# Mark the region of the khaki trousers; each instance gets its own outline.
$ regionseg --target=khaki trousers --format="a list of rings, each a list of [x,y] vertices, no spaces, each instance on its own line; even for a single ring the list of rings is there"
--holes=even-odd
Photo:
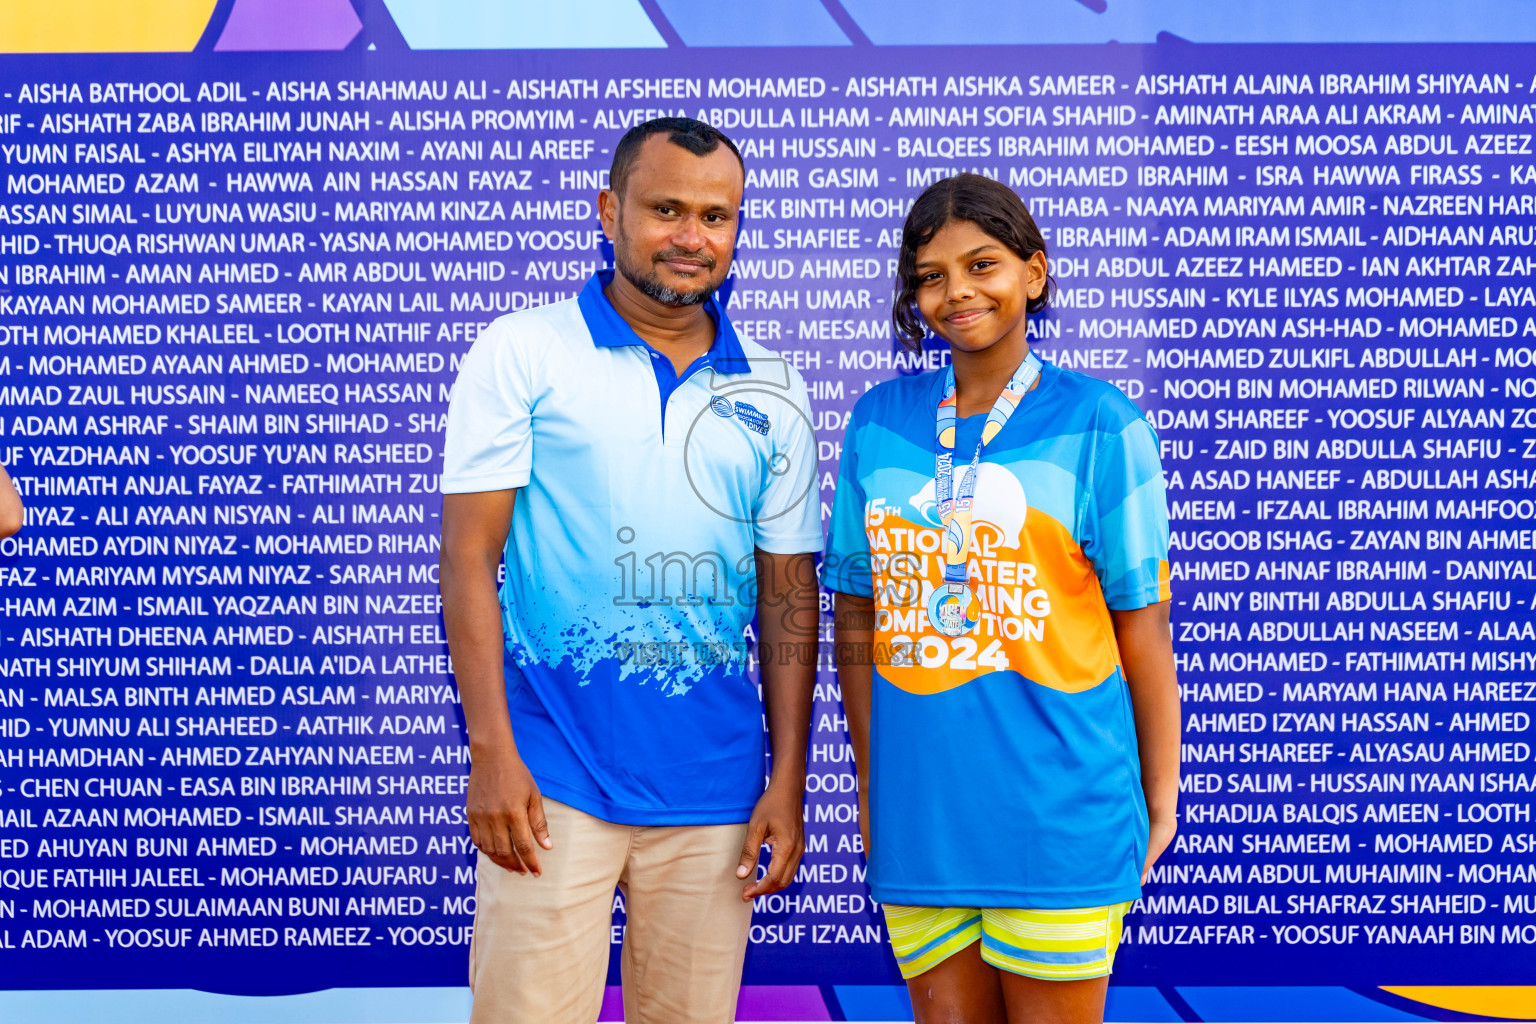
[[[695,826],[641,827],[612,824],[545,797],[544,803],[553,850],[537,852],[543,873],[539,878],[505,871],[480,853],[477,871],[477,908],[470,951],[471,1024],[592,1024],[599,1017],[609,957],[614,887],[624,892],[627,917],[621,959],[626,1024],[729,1024],[734,1018],[752,910],[741,895],[746,882],[734,876],[746,835],[746,824]]]

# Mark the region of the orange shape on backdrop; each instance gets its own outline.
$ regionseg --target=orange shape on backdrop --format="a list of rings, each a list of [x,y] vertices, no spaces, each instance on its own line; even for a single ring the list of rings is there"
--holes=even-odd
[[[0,53],[52,53],[189,52],[196,46],[217,4],[214,0],[29,0],[0,0]]]
[[[1384,991],[1434,1007],[1495,1018],[1536,1019],[1536,986],[1380,986]]]

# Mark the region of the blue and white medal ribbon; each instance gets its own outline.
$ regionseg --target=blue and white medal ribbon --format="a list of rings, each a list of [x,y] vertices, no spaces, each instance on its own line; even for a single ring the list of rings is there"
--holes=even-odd
[[[958,637],[973,631],[979,620],[979,605],[967,581],[972,512],[978,469],[983,449],[1000,432],[1041,373],[1041,361],[1031,351],[1020,364],[989,412],[980,440],[956,493],[953,478],[957,422],[956,386],[953,367],[947,369],[943,395],[937,409],[935,447],[936,468],[935,477],[936,509],[942,523],[945,565],[944,582],[933,590],[927,606],[927,616],[934,629],[947,636]]]

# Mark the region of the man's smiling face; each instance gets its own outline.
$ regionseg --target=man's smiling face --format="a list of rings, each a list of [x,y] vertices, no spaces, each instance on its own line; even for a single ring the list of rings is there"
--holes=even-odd
[[[624,184],[623,196],[605,192],[600,207],[604,229],[614,245],[616,270],[640,291],[664,305],[692,305],[706,300],[727,278],[734,251],[744,180],[741,162],[724,144],[702,157],[670,142],[664,132],[647,138]]]

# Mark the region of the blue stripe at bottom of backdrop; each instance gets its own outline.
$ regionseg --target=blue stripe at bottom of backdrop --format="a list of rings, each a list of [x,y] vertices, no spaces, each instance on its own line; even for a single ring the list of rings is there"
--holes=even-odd
[[[190,1024],[432,1024],[460,1024],[468,1020],[471,997],[468,987],[420,987],[412,988],[341,988],[285,996],[233,996],[182,989],[43,991],[0,991],[0,1020],[47,1022],[51,1024],[164,1024],[168,1021]]]

